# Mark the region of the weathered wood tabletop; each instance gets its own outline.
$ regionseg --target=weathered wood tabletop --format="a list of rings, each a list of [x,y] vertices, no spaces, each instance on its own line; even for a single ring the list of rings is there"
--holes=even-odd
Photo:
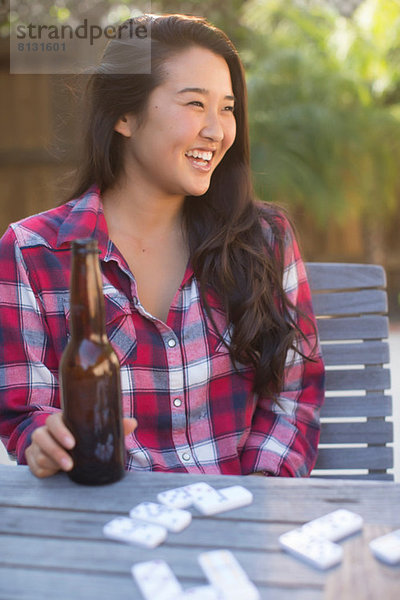
[[[370,538],[400,527],[400,485],[391,482],[351,481],[247,477],[205,476],[153,473],[130,473],[119,483],[100,487],[86,487],[72,483],[64,473],[45,480],[37,480],[26,467],[0,466],[0,600],[95,600],[142,599],[141,594],[130,574],[132,563],[159,558],[167,561],[184,587],[207,584],[197,560],[199,552],[220,548],[230,548],[259,590],[262,600],[354,600],[379,599],[392,600],[400,598],[400,567],[385,566],[370,555],[367,542]],[[156,501],[157,492],[197,481],[206,481],[217,488],[238,484],[245,485],[254,495],[254,502],[249,506],[212,517],[203,517],[192,508],[193,521],[187,529],[178,534],[169,533],[166,542],[157,548],[150,550],[105,539],[102,533],[102,526],[114,516],[128,515],[129,509],[141,501]],[[346,508],[362,515],[365,521],[364,532],[344,541],[345,559],[342,565],[323,573],[288,555],[279,548],[278,539],[279,534],[338,508]]]

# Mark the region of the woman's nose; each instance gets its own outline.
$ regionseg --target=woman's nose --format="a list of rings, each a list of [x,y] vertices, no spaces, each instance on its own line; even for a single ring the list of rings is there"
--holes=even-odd
[[[210,113],[208,113],[205,123],[201,131],[202,136],[213,140],[219,142],[224,138],[224,131],[220,119],[219,115]]]

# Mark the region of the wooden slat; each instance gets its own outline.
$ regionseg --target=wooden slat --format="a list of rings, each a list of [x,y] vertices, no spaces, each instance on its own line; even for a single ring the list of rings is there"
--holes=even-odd
[[[131,576],[122,572],[111,577],[105,573],[82,571],[75,571],[42,567],[32,568],[13,565],[11,569],[6,566],[0,566],[1,590],[1,599],[28,600],[42,600],[46,599],[57,600],[69,600],[81,598],[87,600],[119,600],[123,598],[138,599],[142,597]],[[36,538],[36,542],[40,548],[40,539]]]
[[[359,484],[343,486],[339,483],[318,481],[314,483],[305,478],[270,478],[221,475],[207,476],[203,474],[146,472],[128,472],[123,480],[107,486],[80,486],[72,483],[63,472],[46,479],[38,479],[31,475],[29,468],[24,466],[12,467],[0,465],[0,507],[23,507],[55,512],[54,519],[63,511],[102,513],[107,519],[120,514],[128,514],[132,506],[142,501],[154,501],[160,491],[212,479],[211,485],[217,489],[239,484],[248,488],[254,494],[254,502],[248,506],[218,515],[217,520],[226,520],[235,534],[236,523],[258,522],[287,521],[293,524],[307,521],[332,510],[333,499],[339,500],[344,508],[351,508],[357,498],[359,508],[363,507],[363,516],[371,522],[388,523],[388,519],[398,520],[399,514],[398,510],[400,486],[378,485],[368,486],[368,490],[363,491]],[[197,513],[189,531],[192,535],[195,524],[203,525],[206,519]],[[184,533],[168,536],[167,542],[171,542],[173,536],[178,543]],[[96,539],[100,539],[97,517],[92,527],[96,530]],[[363,503],[365,491],[368,491],[368,506]],[[234,544],[241,545],[241,535],[237,535]],[[15,534],[17,533],[19,520],[17,518]],[[86,523],[85,514],[82,520]]]
[[[60,537],[66,539],[98,540],[100,532],[106,522],[110,520],[110,514],[68,510],[60,511],[30,509],[11,507],[1,507],[0,534],[15,535],[15,523],[18,522],[18,529],[19,535],[34,536],[41,536],[46,530],[46,537],[53,539]],[[245,550],[264,549],[268,551],[276,551],[279,547],[277,539],[287,529],[283,523],[267,523],[255,520],[251,521],[246,520],[244,524],[237,521],[237,530],[241,534],[245,531],[246,535],[240,535],[241,540],[237,540],[236,546]],[[230,520],[216,519],[203,519],[199,517],[202,526],[197,528],[195,537],[190,527],[180,532],[176,539],[179,544],[190,547],[207,546],[213,537],[221,539],[228,535],[232,526]],[[196,513],[193,512],[193,524],[196,525]]]
[[[338,263],[306,263],[306,268],[311,287],[313,290],[346,289],[381,287],[386,287],[386,279],[385,272],[382,266],[366,264]]]
[[[385,291],[381,290],[372,289],[359,291],[323,293],[312,294],[312,299],[314,311],[316,315],[328,316],[333,315],[357,315],[375,313],[387,313],[387,295]]]
[[[142,600],[144,597],[134,581],[129,570],[124,570],[111,576],[107,573],[97,572],[93,574],[85,571],[80,572],[62,569],[54,570],[39,567],[35,569],[13,566],[12,569],[0,567],[1,595],[1,600],[42,600],[46,599],[59,600],[83,599],[88,600],[124,600],[128,598],[134,600]],[[290,597],[294,600],[322,600],[323,582],[309,584],[299,583],[294,589],[290,588]],[[274,582],[267,586],[257,585],[261,600],[288,600],[288,586]],[[193,577],[182,575],[179,578],[184,588],[202,586],[207,584],[205,577],[199,570],[197,577]],[[145,550],[141,560],[152,560],[151,554]],[[169,555],[162,557],[169,563]],[[176,566],[170,565],[175,571]]]
[[[322,318],[317,319],[317,325],[321,341],[339,340],[376,339],[388,338],[389,330],[389,322],[388,317],[380,315],[364,315],[366,316],[354,317]]]
[[[345,472],[334,474],[319,473],[318,470],[314,470],[310,476],[313,478],[334,479],[357,480],[372,480],[391,481],[395,480],[393,474],[389,473],[378,473],[350,474],[350,475]]]
[[[321,428],[321,433],[320,444],[346,444],[357,443],[384,444],[393,441],[393,423],[380,420],[369,420],[365,422],[322,423]]]
[[[389,346],[387,342],[369,341],[368,342],[352,343],[322,344],[322,351],[324,360],[326,365],[377,365],[389,363]]]
[[[393,453],[391,448],[387,447],[367,447],[363,448],[320,448],[315,469],[381,469],[385,470],[393,467]]]
[[[321,416],[326,418],[349,417],[384,417],[392,415],[392,399],[390,395],[376,394],[369,396],[326,397],[321,412]]]
[[[12,569],[0,567],[1,595],[1,600],[41,600],[45,599],[58,600],[70,600],[80,598],[87,600],[124,600],[128,598],[134,600],[144,599],[128,570],[111,576],[100,572],[92,573],[60,570],[21,568],[13,566]],[[290,597],[294,600],[322,600],[323,582],[318,585],[312,584],[298,584],[293,593],[293,587],[290,591]],[[273,583],[266,587],[258,585],[261,600],[288,600],[288,586]],[[185,588],[206,585],[207,581],[200,571],[196,578],[180,577],[181,582]],[[143,560],[152,560],[151,554],[145,552]],[[169,561],[169,556],[163,556],[164,560]]]
[[[390,389],[390,370],[385,368],[372,367],[367,369],[348,369],[326,370],[326,390],[331,391],[344,391],[357,390],[376,391]]]
[[[206,580],[198,564],[199,546],[189,547],[183,544],[178,535],[168,535],[168,542],[150,550],[105,539],[100,528],[97,540],[89,541],[85,540],[36,538],[18,535],[4,535],[1,540],[8,551],[2,554],[2,566],[36,569],[45,569],[49,571],[60,570],[92,574],[105,574],[111,579],[125,573],[129,577],[132,564],[146,560],[167,560],[176,577],[187,587],[187,579],[197,580],[199,585],[206,585]],[[267,585],[286,580],[288,568],[291,569],[292,586],[305,585],[310,581],[310,574],[299,561],[295,562],[278,547],[275,552],[268,552],[269,569],[265,568],[266,555],[263,546],[249,550],[243,550],[234,524],[227,522],[225,534],[222,538],[226,546],[233,551],[238,561],[250,579],[257,585]],[[214,535],[203,549],[212,550],[216,549],[217,543]],[[131,578],[132,594],[128,597],[136,600],[143,598],[135,588]],[[324,578],[323,573],[313,574],[313,582],[323,584]],[[192,522],[191,527],[192,536],[196,535],[195,531],[202,524]],[[71,600],[80,598],[87,599],[86,595],[71,595]],[[4,600],[13,600],[17,596],[0,596]],[[96,594],[91,593],[90,598],[95,598]],[[26,595],[24,600],[29,600],[30,596]],[[178,598],[169,595],[170,600]],[[54,599],[54,595],[44,597]],[[167,545],[174,539],[173,545]],[[117,596],[111,595],[110,600]]]

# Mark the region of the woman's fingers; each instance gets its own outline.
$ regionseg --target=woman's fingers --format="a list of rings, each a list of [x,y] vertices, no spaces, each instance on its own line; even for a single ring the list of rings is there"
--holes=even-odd
[[[43,453],[43,464],[46,460],[59,466],[60,469],[69,470],[72,466],[72,460],[69,454],[67,453],[60,440],[55,437],[51,428],[47,425],[37,429],[32,436],[32,440],[39,449],[38,456]]]
[[[75,442],[74,438],[69,430],[66,426],[64,422],[62,416],[62,412],[53,414],[46,420],[46,425],[53,438],[64,448],[71,449],[75,446]]]
[[[48,477],[58,472],[60,468],[51,458],[42,453],[36,444],[32,443],[25,451],[27,462],[31,470],[34,475],[40,478]]]
[[[32,443],[26,450],[26,456],[28,464],[32,472],[38,477],[42,478],[50,476],[61,470],[68,471],[72,469],[73,463],[71,457],[67,451],[74,447],[75,441],[71,433],[63,421],[61,412],[49,416],[45,425],[36,429],[32,435]],[[124,418],[123,423],[124,435],[128,435],[136,429],[137,425],[136,419],[132,418]]]
[[[53,413],[47,420],[45,425],[36,429],[32,435],[32,442],[26,451],[26,456],[28,464],[34,474],[39,477],[48,477],[60,470],[69,471],[73,465],[72,459],[66,450],[71,448],[75,445],[75,440],[63,422],[61,413]]]

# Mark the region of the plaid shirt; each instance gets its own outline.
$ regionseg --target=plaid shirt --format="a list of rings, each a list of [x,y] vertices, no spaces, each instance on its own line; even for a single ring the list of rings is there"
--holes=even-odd
[[[236,373],[227,350],[215,333],[200,299],[197,282],[190,265],[172,303],[166,324],[154,317],[140,304],[134,277],[121,254],[109,238],[100,198],[96,189],[92,188],[83,197],[10,226],[0,242],[0,435],[10,452],[23,464],[33,429],[44,424],[50,413],[60,410],[58,370],[60,358],[69,338],[69,315],[70,241],[77,238],[96,237],[99,245],[108,335],[120,361],[124,416],[136,416],[139,425],[134,433],[126,437],[127,469],[202,473],[247,474],[257,471],[284,476],[306,476],[315,464],[319,434],[319,411],[323,398],[324,370],[319,351],[314,362],[305,361],[298,355],[288,356],[284,387],[279,398],[279,406],[270,397],[257,397],[252,391],[252,367],[242,365]],[[289,297],[304,313],[312,314],[310,294],[303,263],[289,226],[286,222],[285,289]],[[224,314],[214,303],[213,314],[217,326],[229,340],[229,328]],[[312,346],[315,341],[311,328],[306,322],[300,322]],[[308,355],[310,347],[302,341],[302,350]],[[266,234],[272,236],[269,226],[265,223]]]

